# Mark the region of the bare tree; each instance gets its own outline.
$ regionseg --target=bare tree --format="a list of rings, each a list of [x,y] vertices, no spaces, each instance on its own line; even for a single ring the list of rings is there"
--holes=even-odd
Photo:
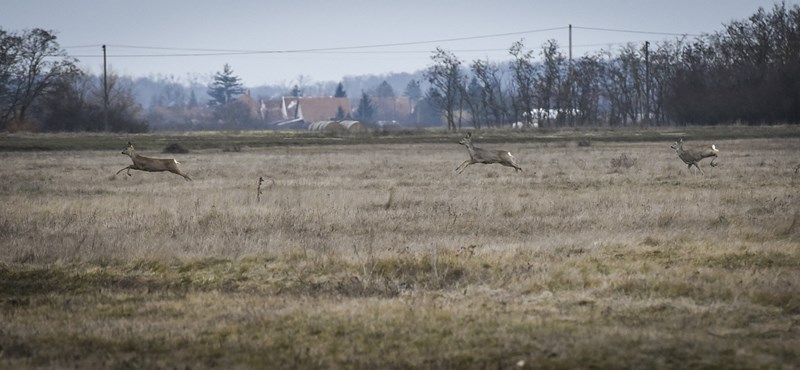
[[[532,115],[535,107],[533,106],[534,96],[534,86],[536,82],[536,73],[533,61],[533,51],[523,52],[524,46],[521,40],[513,44],[509,51],[514,58],[510,67],[513,75],[513,79],[515,94],[513,95],[512,106],[514,110],[515,121],[520,121],[520,118],[524,119],[525,127],[532,127],[534,118]]]
[[[462,62],[452,53],[437,47],[436,51],[431,58],[434,62],[424,73],[431,85],[427,98],[431,101],[436,103],[439,109],[444,112],[445,118],[447,122],[447,128],[454,130],[457,128],[455,121],[456,108],[459,103],[462,82],[461,75],[460,66]]]
[[[462,99],[466,106],[466,107],[470,114],[470,120],[475,128],[480,129],[485,117],[485,105],[483,104],[482,91],[478,81],[476,77],[472,77],[467,85],[462,85]]]
[[[505,122],[506,111],[506,107],[503,101],[503,95],[499,70],[496,64],[492,64],[487,61],[475,60],[470,67],[472,71],[479,82],[481,103],[481,111],[484,115],[484,120],[488,126],[500,125]]]
[[[603,71],[603,66],[598,57],[590,56],[584,56],[575,63],[572,71],[571,84],[574,90],[570,97],[572,100],[570,105],[575,109],[571,117],[576,120],[578,124],[583,125],[591,124],[599,121],[598,117],[600,109],[601,90],[601,86],[600,82]]]
[[[0,129],[5,129],[10,121],[24,122],[29,109],[37,99],[52,91],[61,79],[78,73],[75,59],[68,57],[66,53],[59,45],[53,32],[37,28],[24,31],[21,35],[11,34],[0,30]]]

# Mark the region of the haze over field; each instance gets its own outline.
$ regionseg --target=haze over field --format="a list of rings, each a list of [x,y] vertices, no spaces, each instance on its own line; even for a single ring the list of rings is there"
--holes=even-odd
[[[534,2],[517,0],[449,2],[416,0],[379,3],[357,0],[331,2],[313,0],[295,4],[260,1],[241,1],[231,4],[207,1],[151,1],[122,2],[6,0],[0,13],[0,27],[6,30],[40,28],[56,30],[59,43],[70,55],[79,57],[81,66],[94,73],[102,72],[102,45],[107,44],[110,67],[119,74],[132,76],[171,75],[181,78],[208,77],[229,62],[246,86],[290,83],[302,76],[308,81],[338,81],[349,75],[413,72],[429,66],[431,53],[437,46],[450,50],[465,60],[484,59],[499,61],[508,59],[508,47],[523,38],[528,47],[535,49],[548,40],[555,39],[565,49],[568,44],[568,25],[573,24],[573,53],[578,56],[632,42],[670,40],[683,35],[690,37],[719,30],[728,21],[750,17],[759,7],[772,8],[775,2],[746,0],[724,1],[586,1]],[[791,0],[786,5],[798,4],[798,0]]]

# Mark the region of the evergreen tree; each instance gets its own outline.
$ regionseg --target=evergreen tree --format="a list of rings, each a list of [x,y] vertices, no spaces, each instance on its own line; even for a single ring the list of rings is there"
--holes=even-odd
[[[294,85],[290,94],[292,96],[296,97],[300,97],[303,95],[303,91],[298,85]]]
[[[420,82],[412,79],[407,85],[404,91],[404,96],[407,96],[412,103],[413,104],[418,101],[422,96],[422,91],[420,86]]]
[[[193,89],[191,90],[190,91],[190,96],[189,100],[188,105],[190,108],[194,108],[198,106],[198,102],[194,91]]]
[[[225,64],[222,72],[217,72],[211,85],[208,90],[208,93],[212,98],[210,102],[211,105],[224,105],[232,101],[235,96],[243,94],[245,90],[241,82],[239,77],[234,75],[233,71],[229,65]]]
[[[346,119],[347,117],[347,115],[344,109],[340,106],[337,109],[337,111],[335,119],[340,121]]]
[[[346,98],[347,96],[342,83],[340,81],[337,86],[334,95],[334,97],[339,98]]]
[[[417,110],[417,105],[420,100],[423,96],[419,81],[413,79],[409,81],[404,91],[403,95],[408,97],[412,114],[416,120],[419,120],[419,116]]]
[[[372,104],[370,97],[365,93],[362,92],[362,96],[359,102],[358,111],[358,117],[362,122],[367,123],[371,123],[375,112],[375,108]]]
[[[395,97],[395,93],[393,89],[389,83],[385,80],[377,87],[376,92],[376,96],[382,98],[393,98]]]

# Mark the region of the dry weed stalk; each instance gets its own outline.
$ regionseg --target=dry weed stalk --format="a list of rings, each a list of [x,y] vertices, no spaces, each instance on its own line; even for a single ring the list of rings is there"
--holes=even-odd
[[[390,209],[393,204],[394,199],[395,189],[394,187],[391,187],[389,191],[389,195],[387,201],[384,206],[384,210],[385,208],[386,210]]]
[[[262,189],[261,188],[263,183],[265,182],[264,177],[265,176],[260,176],[258,181],[257,192],[257,202],[260,202],[262,193]],[[274,185],[274,181],[271,177],[267,176],[270,180],[271,181],[271,185]]]

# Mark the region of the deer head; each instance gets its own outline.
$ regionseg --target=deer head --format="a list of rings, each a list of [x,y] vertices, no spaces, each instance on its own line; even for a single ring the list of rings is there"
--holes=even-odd
[[[465,137],[460,140],[459,143],[460,145],[464,145],[468,147],[472,144],[471,141],[471,132],[468,132]]]
[[[683,139],[682,137],[677,141],[671,145],[671,148],[677,151],[681,151],[683,148],[682,149],[683,143]]]
[[[122,151],[121,154],[126,155],[133,156],[135,152],[132,143],[129,141],[125,150]]]

